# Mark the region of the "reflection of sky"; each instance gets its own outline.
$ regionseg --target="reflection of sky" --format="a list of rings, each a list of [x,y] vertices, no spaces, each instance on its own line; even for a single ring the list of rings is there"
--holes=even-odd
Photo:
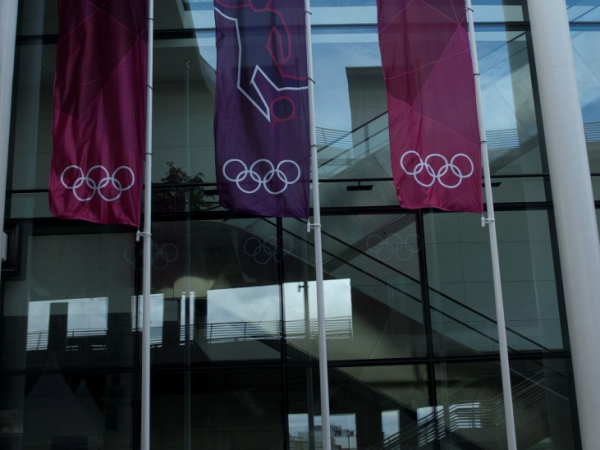
[[[364,1],[362,5],[342,6],[337,6],[333,5],[329,2],[325,5],[320,1],[312,0],[311,5],[311,10],[312,14],[311,19],[312,25],[362,24],[376,24],[376,13],[375,0]],[[213,9],[198,9],[192,10],[192,17],[195,28],[214,28],[215,24]]]
[[[151,327],[163,327],[164,311],[164,294],[150,294],[150,323]],[[143,297],[139,296],[137,301],[135,296],[131,298],[132,306],[132,329],[136,329],[136,325],[135,323],[136,317],[135,312],[137,303],[138,314],[137,316],[139,325],[137,329],[142,330],[143,320]]]
[[[400,432],[399,425],[399,411],[395,410],[390,411],[384,411],[381,413],[382,421],[382,430],[384,439],[385,439],[396,434]]]
[[[341,279],[337,280],[324,280],[324,296],[325,318],[344,317],[348,317],[352,315],[352,308],[350,279]],[[285,313],[286,321],[301,320],[305,318],[306,302],[303,283],[300,282],[284,283]],[[308,281],[309,293],[308,300],[309,314],[309,318],[313,319],[317,319],[317,305],[316,282]]]
[[[588,22],[599,21],[600,19],[600,5],[598,5],[597,1],[583,0],[566,0],[567,6],[568,17],[570,21]]]
[[[337,25],[350,24],[354,25],[375,24],[377,19],[376,0],[310,0],[312,14],[311,19],[312,25]],[[522,7],[518,5],[505,5],[503,0],[473,0],[475,20],[479,22],[500,22],[523,21]],[[213,0],[208,0],[204,2],[196,0],[196,2],[191,1],[190,3],[204,3],[204,7],[191,9],[195,28],[214,28],[214,15],[211,7]],[[586,20],[597,20],[598,10],[591,6],[589,0],[566,0],[572,10],[570,17],[574,17],[587,13]],[[585,4],[589,6],[580,6]]]
[[[290,435],[295,436],[299,436],[299,433],[304,433],[308,431],[308,414],[289,414],[288,417],[289,429]]]
[[[28,321],[28,333],[49,331],[50,312],[51,304],[56,303],[68,304],[67,329],[80,331],[85,330],[106,330],[108,317],[108,297],[99,297],[95,298],[90,298],[44,301],[35,301],[29,303]]]
[[[255,323],[280,320],[280,297],[278,285],[261,286],[215,290],[207,291],[207,323],[251,322]],[[350,279],[324,280],[325,318],[350,317],[352,313]],[[283,289],[285,302],[285,321],[301,320],[305,318],[306,301],[303,283],[299,282],[284,283]],[[308,285],[308,298],[309,318],[317,318],[316,293],[316,284],[313,280]]]
[[[247,322],[276,321],[280,319],[279,308],[279,287],[276,285],[266,286],[250,287],[214,290],[207,291],[207,322],[210,324],[214,323]]]
[[[600,121],[600,109],[599,105],[600,91],[600,56],[598,49],[600,45],[600,32],[596,31],[584,32],[572,32],[572,42],[574,54],[574,58],[579,89],[579,94],[584,118],[584,122],[595,122]]]

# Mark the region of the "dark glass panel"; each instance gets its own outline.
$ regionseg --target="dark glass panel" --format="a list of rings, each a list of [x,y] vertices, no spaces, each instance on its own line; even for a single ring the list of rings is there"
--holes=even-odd
[[[259,368],[245,369],[236,368],[187,373],[160,372],[153,374],[152,389],[151,444],[153,449],[174,448],[200,448],[242,450],[265,449],[283,449],[281,370]]]
[[[467,441],[484,448],[506,448],[506,434],[502,387],[499,362],[444,363],[436,366],[438,404],[438,417],[446,423],[451,432],[446,435],[444,449],[462,448],[459,443]],[[516,429],[517,447],[521,449],[553,448],[570,449],[575,448],[573,441],[573,406],[569,400],[569,378],[565,360],[559,359],[547,359],[545,360],[519,360],[511,361],[511,373],[512,397]]]
[[[11,449],[15,448],[42,450],[65,449],[69,450],[111,448],[132,449],[134,441],[134,388],[133,377],[130,373],[87,374],[60,372],[55,360],[55,365],[40,374],[24,376],[0,376],[0,447]]]
[[[135,240],[132,232],[107,232],[111,228],[72,222],[70,227],[61,229],[60,234],[44,225],[19,223],[15,257],[16,271],[3,274],[4,285],[2,341],[3,353],[3,368],[46,367],[51,364],[69,367],[133,366],[134,362],[134,346],[136,337],[132,325],[132,303],[135,271],[134,262],[128,255],[135,254]]]
[[[50,44],[44,45],[38,41],[17,46],[13,101],[12,134],[12,145],[9,163],[7,190],[47,189],[49,177],[52,152],[53,90],[56,45]],[[13,206],[12,217],[47,216],[47,200],[33,196],[26,199],[21,198],[18,205]]]

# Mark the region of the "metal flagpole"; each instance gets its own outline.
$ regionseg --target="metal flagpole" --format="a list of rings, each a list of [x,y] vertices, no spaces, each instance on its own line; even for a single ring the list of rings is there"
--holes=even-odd
[[[501,370],[507,437],[507,449],[512,450],[517,449],[509,363],[506,330],[500,272],[498,248],[492,190],[485,128],[481,100],[481,94],[480,75],[476,47],[471,0],[466,0],[466,7],[469,31],[470,46],[476,93],[476,101],[481,143],[482,161],[484,174],[485,192],[487,211],[487,218],[482,216],[482,226],[489,225],[490,240],[495,298]]]
[[[322,433],[322,450],[331,450],[329,398],[328,368],[326,338],[323,275],[323,267],[320,210],[319,187],[314,102],[314,86],[312,52],[311,23],[310,0],[305,0],[307,55],[308,91],[309,99],[309,118],[313,197],[313,224],[309,224],[308,230],[314,228],[316,282],[317,300],[319,368],[320,380]]]
[[[153,34],[154,26],[153,22],[154,8],[154,0],[148,0],[148,15],[147,64],[147,98],[146,131],[146,142],[144,184],[144,231],[137,234],[144,236],[143,247],[143,313],[142,346],[142,380],[141,411],[141,450],[150,450],[150,321],[151,267],[151,211],[152,157],[152,129],[153,81]]]

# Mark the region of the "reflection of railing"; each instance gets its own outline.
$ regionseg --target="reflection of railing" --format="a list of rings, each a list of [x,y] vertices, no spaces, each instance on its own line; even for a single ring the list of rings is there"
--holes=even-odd
[[[339,130],[323,128],[317,128],[316,133],[317,141],[317,145],[320,149],[328,146],[333,145],[337,147],[347,149],[352,147],[353,143],[352,137],[352,133],[350,132]]]
[[[477,324],[487,324],[492,326],[488,327],[490,333],[494,333],[497,328],[496,320],[469,306],[433,287],[428,287],[429,292],[452,304],[453,308],[460,307],[462,312],[466,312],[482,320],[478,322],[472,321],[466,322],[454,316],[457,312],[452,309],[452,314],[437,306],[431,305],[430,310],[441,317],[448,319],[455,325],[468,332],[472,332],[484,338],[486,342],[500,343],[497,338],[488,334],[485,329],[477,328]],[[363,269],[361,265],[357,265],[342,259],[345,266],[353,269],[408,299],[420,303],[421,298],[406,290],[403,285],[393,285],[379,276],[373,271],[369,272]],[[385,269],[390,271],[417,285],[421,282],[418,279],[409,275],[361,250],[329,233],[322,231],[324,236],[353,250],[353,254],[359,255],[381,265]],[[507,331],[512,338],[520,340],[534,346],[536,350],[552,351],[540,343],[511,328],[507,327]],[[341,259],[338,255],[330,252],[324,247],[323,254],[334,259]],[[306,240],[301,236],[288,232],[292,236],[297,239]],[[509,345],[508,350],[518,351]],[[443,333],[445,330],[434,330]]]
[[[208,343],[215,343],[282,339],[285,327],[285,335],[286,339],[315,339],[318,335],[318,323],[317,319],[312,319],[307,322],[304,320],[282,321],[244,322],[214,323],[206,325],[206,336]],[[327,339],[339,338],[351,338],[353,334],[352,317],[335,317],[325,319]]]
[[[4,417],[0,417],[0,434],[11,433],[15,433],[16,429],[16,412],[7,413]]]
[[[27,345],[26,347],[27,351],[38,350],[46,350],[48,347],[48,330],[44,331],[38,332],[31,332],[27,334]]]
[[[492,428],[504,425],[505,419],[503,396],[500,394],[490,399],[467,402],[458,402],[447,407],[448,419],[446,423],[444,409],[440,407],[428,415],[421,418],[409,425],[399,432],[387,438],[381,443],[369,448],[369,450],[411,450],[416,449],[431,442],[445,438],[447,433],[456,433],[462,429],[471,429]],[[548,392],[555,392],[550,389],[550,385],[561,381],[556,377],[546,378],[540,372],[536,377],[527,379],[514,386],[512,390],[513,406],[514,413],[521,413],[534,404],[544,399]]]
[[[66,335],[67,343],[66,350],[76,350],[82,346],[86,346],[93,350],[102,350],[106,348],[105,343],[99,337],[105,336],[107,333],[107,329],[81,329],[77,330],[68,330]],[[47,330],[36,332],[27,332],[27,351],[44,350],[48,350],[49,338],[49,331]]]
[[[209,343],[221,343],[279,339],[281,335],[281,325],[280,321],[266,321],[257,323],[251,322],[239,322],[217,323],[211,323],[206,325],[206,338]]]
[[[600,141],[600,122],[589,122],[584,124],[584,129],[587,142],[596,142]]]
[[[308,328],[305,320],[301,320],[285,321],[285,337],[288,339],[316,339],[318,336],[318,319],[311,319],[308,323]],[[353,324],[352,317],[335,317],[331,318],[326,318],[325,321],[326,334],[328,339],[341,338],[352,338],[353,334]]]
[[[258,322],[241,322],[213,323],[205,325],[206,329],[204,335],[209,343],[219,343],[282,339],[285,334],[285,339],[316,339],[318,335],[318,322],[317,319],[297,320],[283,322],[278,320]],[[76,351],[85,349],[96,350],[106,350],[105,338],[107,333],[107,329],[71,330],[67,333],[66,351]],[[327,339],[353,338],[353,326],[352,317],[334,317],[325,319]],[[47,350],[49,341],[49,330],[37,332],[28,332],[27,337],[27,351]],[[163,327],[150,327],[150,347],[161,347],[163,343]],[[180,325],[179,344],[185,345],[186,325]],[[192,326],[190,334],[190,343],[194,340],[195,331]]]

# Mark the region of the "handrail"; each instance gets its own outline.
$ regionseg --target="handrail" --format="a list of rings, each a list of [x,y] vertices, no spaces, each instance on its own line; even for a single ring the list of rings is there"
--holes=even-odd
[[[379,260],[355,247],[324,231],[321,231],[324,235],[344,245],[365,257],[370,259],[390,270],[416,283],[420,283],[420,281],[413,277],[384,262]],[[495,320],[436,289],[432,287],[428,287],[429,290],[458,305],[489,322],[497,324]],[[403,291],[388,283],[362,270],[332,253],[324,250],[330,256],[341,261],[345,264],[358,270],[374,279],[383,283],[386,287],[394,289],[404,294],[408,297],[419,302],[422,300]],[[552,350],[512,329],[507,327],[507,331],[509,331],[521,338],[545,351],[551,352]],[[463,326],[469,327],[468,325],[453,317],[448,315],[444,312],[431,305],[432,310],[452,319]],[[481,334],[497,343],[498,340],[485,334]],[[303,239],[301,237],[289,232],[287,233],[299,239]],[[510,350],[515,351],[516,350],[509,347]]]
[[[416,449],[431,442],[444,439],[448,433],[457,433],[459,429],[482,428],[493,428],[503,424],[505,420],[503,398],[501,393],[492,398],[484,400],[458,402],[448,406],[448,427],[445,426],[445,410],[434,411],[404,427],[400,432],[386,438],[382,442],[368,448],[368,450],[389,450],[396,449],[409,450]],[[514,412],[518,413],[525,410],[533,404],[543,399],[548,388],[540,380],[545,377],[540,374],[536,379],[524,380],[512,388],[514,403]]]

